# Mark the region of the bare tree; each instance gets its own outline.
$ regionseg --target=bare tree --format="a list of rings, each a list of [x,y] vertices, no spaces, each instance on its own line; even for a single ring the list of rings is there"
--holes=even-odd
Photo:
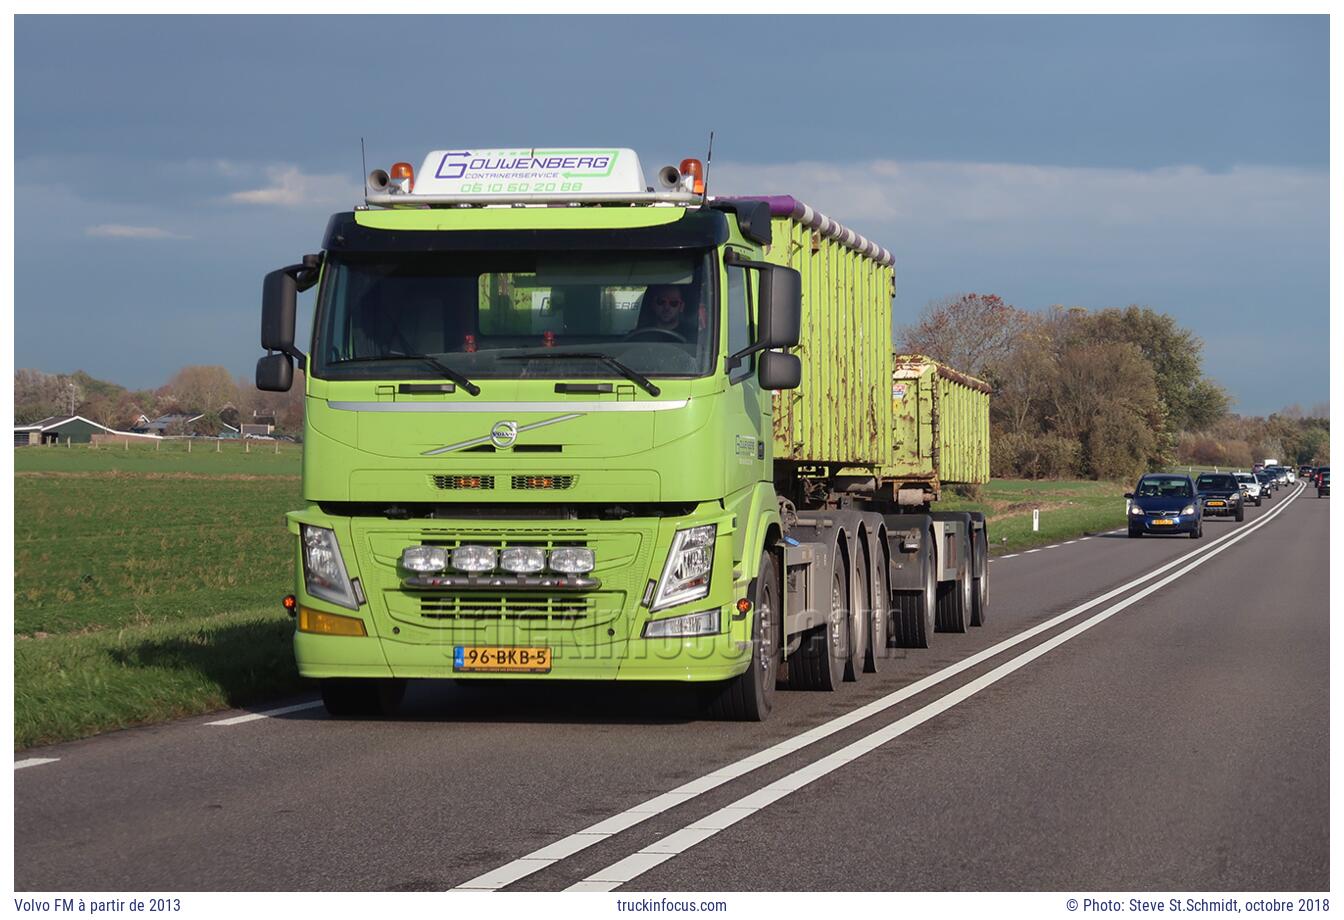
[[[930,302],[925,308],[917,324],[902,329],[898,340],[903,351],[928,355],[964,372],[983,377],[992,376],[994,371],[1011,353],[1017,338],[1028,326],[1029,314],[1006,303],[998,295],[969,293]]]

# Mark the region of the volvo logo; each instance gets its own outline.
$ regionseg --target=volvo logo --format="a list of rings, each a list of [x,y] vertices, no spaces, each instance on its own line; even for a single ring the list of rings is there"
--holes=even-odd
[[[523,425],[511,420],[502,420],[495,423],[488,434],[423,452],[422,456],[435,456],[451,452],[489,444],[498,449],[508,449],[515,444],[518,434],[582,417],[582,413],[570,413]]]
[[[518,433],[518,424],[514,421],[499,421],[491,428],[490,439],[491,443],[498,449],[508,449],[515,443]]]

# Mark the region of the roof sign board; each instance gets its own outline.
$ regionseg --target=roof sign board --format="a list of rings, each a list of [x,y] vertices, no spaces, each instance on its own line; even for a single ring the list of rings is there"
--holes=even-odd
[[[416,176],[413,196],[485,196],[506,194],[519,200],[530,197],[551,198],[563,193],[598,194],[641,194],[646,192],[644,175],[636,153],[629,148],[535,148],[489,149],[474,148],[431,151]]]

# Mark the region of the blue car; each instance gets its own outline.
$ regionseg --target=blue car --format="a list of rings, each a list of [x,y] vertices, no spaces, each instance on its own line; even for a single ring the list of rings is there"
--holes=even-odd
[[[1153,473],[1144,475],[1139,481],[1134,492],[1124,495],[1129,501],[1128,536],[1135,539],[1146,533],[1187,533],[1193,540],[1202,537],[1202,503],[1198,500],[1194,483],[1189,476],[1182,474]]]

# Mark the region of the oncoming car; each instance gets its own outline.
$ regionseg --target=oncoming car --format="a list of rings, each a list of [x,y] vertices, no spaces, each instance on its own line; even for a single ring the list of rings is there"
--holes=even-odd
[[[1147,533],[1186,533],[1193,539],[1202,537],[1202,509],[1197,497],[1195,485],[1186,474],[1145,474],[1139,481],[1134,492],[1124,495],[1130,500],[1128,534],[1132,539]]]
[[[1244,503],[1241,488],[1233,474],[1224,472],[1220,473],[1206,473],[1199,474],[1195,485],[1204,514],[1233,516],[1237,522],[1244,521]]]
[[[1318,478],[1317,491],[1317,497],[1328,497],[1330,493],[1330,480],[1329,471],[1327,470]]]

